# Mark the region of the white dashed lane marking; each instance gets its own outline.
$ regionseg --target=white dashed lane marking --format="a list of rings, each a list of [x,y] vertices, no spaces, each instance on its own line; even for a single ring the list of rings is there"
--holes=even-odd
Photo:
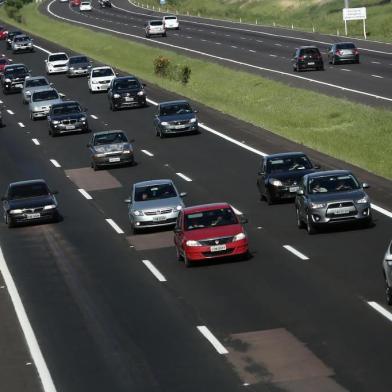
[[[351,72],[351,70],[342,68],[341,71],[350,72]]]
[[[271,54],[268,56],[273,57],[277,57],[277,55]]]
[[[372,75],[374,74],[370,75],[375,78],[382,78],[384,77],[377,75]]]
[[[372,301],[367,301],[368,305],[370,306],[379,313],[392,322],[392,313],[388,311],[383,307],[376,302]]]
[[[182,173],[178,172],[175,174],[177,175],[181,178],[188,182],[192,182],[192,179],[191,179]]]
[[[39,140],[35,138],[33,138],[32,141],[36,146],[39,146],[40,144]]]
[[[166,282],[167,280],[163,274],[161,274],[159,270],[148,260],[142,260],[143,263],[158,280],[158,281],[162,282]]]
[[[113,219],[107,218],[109,219],[105,219],[110,226],[119,234],[124,234],[124,231],[115,223]]]
[[[146,155],[150,157],[152,157],[155,155],[147,150],[141,150],[141,152],[142,152]]]
[[[228,354],[228,351],[219,341],[210,331],[206,326],[197,326],[197,328],[202,334],[213,346],[219,354]]]
[[[25,126],[22,122],[18,122],[18,125],[22,128],[26,127]]]
[[[78,189],[78,190],[87,200],[91,200],[92,198],[92,197],[88,192],[83,189]]]
[[[249,52],[256,53],[256,51],[251,49],[249,49]]]
[[[231,47],[236,49],[238,47],[233,45]]]
[[[9,115],[14,115],[14,112],[12,110],[8,109],[7,108],[7,113],[11,114]]]
[[[309,258],[305,255],[298,251],[296,249],[289,245],[283,245],[283,249],[284,248],[302,260],[309,260]]]
[[[90,115],[90,117],[96,120],[99,118],[95,115]]]
[[[50,159],[50,161],[55,167],[59,168],[62,166],[54,159]]]

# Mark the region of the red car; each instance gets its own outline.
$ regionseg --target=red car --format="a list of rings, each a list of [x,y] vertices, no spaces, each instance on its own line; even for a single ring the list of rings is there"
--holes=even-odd
[[[9,61],[4,57],[0,57],[0,74],[3,74],[5,66],[9,64]]]
[[[70,4],[71,4],[72,7],[79,7],[81,3],[81,0],[71,0]]]
[[[242,223],[246,223],[245,219],[240,219],[235,213],[232,207],[227,203],[215,203],[184,208],[179,214],[174,232],[174,241],[178,259],[183,260],[187,267],[191,266],[192,262],[201,261],[209,259],[230,256],[242,256],[247,258],[249,254],[247,236],[243,227]]]
[[[7,38],[8,32],[5,28],[6,27],[0,26],[0,40],[5,40]]]

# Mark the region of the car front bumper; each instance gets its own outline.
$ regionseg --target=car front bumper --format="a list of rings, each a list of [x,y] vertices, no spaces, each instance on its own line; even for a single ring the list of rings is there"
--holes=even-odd
[[[70,76],[84,76],[89,74],[90,70],[89,68],[84,68],[78,69],[80,68],[77,68],[73,69],[68,69],[67,73],[69,77]]]
[[[170,226],[175,225],[179,212],[178,210],[173,210],[171,213],[159,215],[146,215],[136,216],[133,214],[129,216],[130,221],[134,228],[140,229],[145,228],[149,228],[165,226]]]
[[[57,67],[48,67],[48,73],[52,74],[59,73],[63,73],[68,71],[68,66],[61,66]]]
[[[146,97],[144,94],[143,96],[129,97],[125,97],[114,99],[113,100],[113,104],[115,108],[122,108],[138,106],[142,106],[146,105]]]
[[[92,155],[92,161],[98,166],[113,166],[120,165],[133,164],[134,162],[134,153],[130,153],[126,154],[122,153],[121,154],[111,155],[106,155],[103,157],[97,157],[96,155]]]
[[[371,221],[372,217],[370,204],[355,204],[356,210],[348,214],[336,215],[332,216],[328,214],[326,209],[310,209],[310,214],[312,221],[313,225],[329,225],[338,224],[346,222],[367,222]]]
[[[198,124],[196,121],[195,123],[191,123],[180,125],[182,126],[176,125],[168,125],[166,126],[160,125],[160,128],[163,134],[176,134],[192,132],[197,132],[198,130]]]
[[[51,123],[50,125],[53,132],[56,134],[68,133],[80,131],[84,132],[88,130],[89,129],[87,120],[85,121],[79,121],[69,124],[62,124],[64,123],[55,124]]]
[[[17,214],[8,214],[8,216],[12,224],[17,224],[30,223],[48,221],[52,221],[57,219],[59,215],[58,208],[53,208],[55,209],[47,210],[43,210],[38,213],[29,214],[25,213]]]
[[[268,189],[269,193],[272,199],[277,200],[283,200],[294,199],[296,196],[298,189],[299,191],[299,186],[295,185],[289,186],[284,186],[278,187],[270,185],[269,184]]]

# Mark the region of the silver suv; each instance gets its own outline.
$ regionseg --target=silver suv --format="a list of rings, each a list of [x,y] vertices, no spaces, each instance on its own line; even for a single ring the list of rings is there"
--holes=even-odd
[[[143,228],[149,228],[159,226],[175,225],[179,212],[184,206],[182,199],[186,194],[178,192],[172,180],[167,179],[154,180],[141,182],[133,184],[132,192],[130,198],[124,201],[129,204],[128,213],[131,227],[134,233]]]
[[[147,38],[149,38],[153,35],[161,35],[162,37],[166,37],[166,30],[165,23],[161,20],[151,20],[146,22],[145,27],[145,34]]]
[[[391,241],[385,254],[382,265],[383,265],[383,273],[385,284],[385,289],[386,301],[388,305],[392,305],[392,241]]]
[[[13,53],[24,52],[22,51],[34,52],[33,40],[28,36],[23,34],[24,35],[18,35],[14,37],[11,46]]]

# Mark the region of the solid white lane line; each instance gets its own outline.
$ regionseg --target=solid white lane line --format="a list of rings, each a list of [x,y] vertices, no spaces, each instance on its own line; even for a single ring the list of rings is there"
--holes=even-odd
[[[150,103],[155,106],[158,106],[158,102],[152,100],[148,98],[146,99],[148,103]]]
[[[160,271],[148,260],[142,260],[143,263],[158,280],[158,281],[162,282],[166,282],[167,281],[164,275],[160,273]]]
[[[35,138],[33,138],[32,141],[35,145],[39,146],[40,144],[39,140]]]
[[[392,313],[388,311],[383,307],[376,302],[372,301],[370,301],[366,302],[375,310],[378,312],[390,321],[392,322]]]
[[[152,157],[155,155],[147,150],[141,150],[141,152],[142,152],[147,155],[147,156]]]
[[[55,167],[60,168],[61,166],[56,160],[52,159],[50,159],[50,161]]]
[[[228,354],[228,351],[219,341],[210,331],[206,326],[197,326],[197,328],[202,334],[213,346],[219,354]]]
[[[119,234],[124,234],[124,231],[113,221],[115,220],[108,218],[110,219],[105,219],[110,226]]]
[[[375,78],[384,78],[381,76],[372,74],[371,76]]]
[[[96,120],[99,118],[95,115],[90,115],[91,117],[92,118]]]
[[[14,308],[30,353],[36,367],[44,392],[55,392],[57,391],[48,368],[29,320],[16,286],[9,270],[1,248],[0,249],[0,270],[7,288]]]
[[[192,179],[191,179],[182,173],[179,172],[175,174],[177,175],[183,179],[188,182],[192,182]]]
[[[284,248],[302,260],[309,260],[309,258],[305,255],[298,251],[296,249],[289,245],[283,245],[283,249]]]
[[[7,112],[8,113],[11,115],[14,115],[14,112],[12,110],[8,109],[6,110]]]
[[[91,200],[92,198],[92,197],[88,192],[83,189],[78,189],[78,190],[87,200]]]
[[[34,44],[34,47],[48,54],[50,54],[52,53],[48,50],[40,46]]]
[[[392,218],[392,212],[385,209],[379,206],[372,203],[371,205],[372,209],[373,209],[384,215],[385,215],[390,218]]]
[[[22,122],[18,122],[18,125],[22,128],[26,127],[25,126]]]

